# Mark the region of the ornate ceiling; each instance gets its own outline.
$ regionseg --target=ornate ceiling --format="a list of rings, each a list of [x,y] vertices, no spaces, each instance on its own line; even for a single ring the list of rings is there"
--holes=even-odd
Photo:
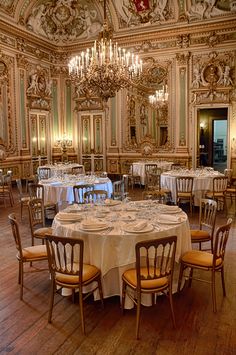
[[[103,0],[0,0],[0,14],[2,21],[17,27],[29,33],[33,33],[43,39],[59,45],[88,40],[96,37],[101,29],[103,21]],[[120,35],[139,31],[173,27],[179,26],[181,22],[191,23],[204,20],[211,21],[217,18],[227,16],[236,17],[236,0],[206,0],[202,1],[196,0],[107,0],[107,15],[111,26],[116,34]]]

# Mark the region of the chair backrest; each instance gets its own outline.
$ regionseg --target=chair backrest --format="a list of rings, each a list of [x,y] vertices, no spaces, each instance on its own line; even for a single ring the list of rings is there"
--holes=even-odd
[[[31,232],[33,233],[34,231],[34,227],[40,225],[44,227],[45,225],[44,207],[43,200],[38,198],[33,198],[35,199],[31,199],[28,203],[29,216]]]
[[[213,180],[213,193],[216,192],[220,192],[224,193],[226,191],[228,182],[228,178],[225,176],[221,176],[223,177],[214,177]]]
[[[230,229],[232,224],[232,220],[233,219],[229,218],[226,224],[218,228],[216,232],[214,244],[213,253],[213,264],[216,268],[219,264],[219,260],[221,266],[224,261],[225,251],[229,235]]]
[[[72,167],[72,174],[83,174],[84,173],[84,169],[83,166],[79,166],[81,165]]]
[[[83,196],[86,203],[93,202],[101,200],[105,200],[108,196],[108,194],[106,190],[94,190],[90,191],[86,191]]]
[[[39,180],[48,179],[51,177],[51,168],[47,167],[39,167],[38,170],[38,176]]]
[[[179,163],[173,163],[171,166],[171,170],[181,170],[182,168],[181,164]]]
[[[209,199],[201,199],[200,203],[199,216],[199,221],[200,229],[204,228],[202,227],[206,227],[209,228],[211,231],[212,236],[214,231],[215,225],[216,216],[217,208],[217,203],[215,200]]]
[[[12,232],[16,247],[19,253],[19,255],[22,260],[23,257],[22,252],[21,237],[20,239],[19,227],[17,222],[16,217],[14,213],[13,213],[9,215],[8,214],[8,218],[11,226]]]
[[[146,173],[145,189],[148,190],[160,190],[161,186],[160,178],[160,174],[149,172]]]
[[[164,193],[160,191],[156,190],[144,190],[142,193],[142,199],[145,200],[155,200],[163,204],[166,204],[167,200],[167,195]]]
[[[224,174],[228,179],[228,187],[231,186],[232,182],[233,169],[224,169]]]
[[[158,168],[157,164],[151,163],[149,164],[145,164],[145,174],[149,172],[156,173]]]
[[[177,195],[180,192],[185,192],[192,193],[193,187],[193,177],[187,176],[178,176],[180,177],[176,177],[176,189]]]
[[[79,280],[82,280],[83,266],[83,256],[84,244],[83,240],[75,238],[63,237],[56,236],[52,235],[46,235],[46,244],[48,257],[49,269],[51,274],[55,276],[55,273],[59,273],[72,276],[79,276]]]
[[[141,288],[142,281],[144,281],[152,283],[152,281],[163,277],[170,277],[170,286],[172,283],[172,278],[174,267],[176,249],[177,237],[175,236],[171,236],[165,238],[149,240],[138,242],[135,247],[136,257],[137,288],[138,292]],[[145,267],[145,273],[143,270]]]
[[[122,176],[122,180],[124,184],[124,192],[127,193],[128,193],[129,181],[129,175],[127,174],[123,174]]]
[[[117,199],[122,200],[124,198],[124,194],[125,190],[124,180],[116,180],[118,181],[114,181],[112,185],[113,185],[113,195],[112,193],[113,199]]]
[[[31,199],[39,198],[43,200],[44,202],[44,188],[42,184],[30,183],[28,184],[29,194]]]
[[[94,189],[94,185],[86,184],[84,185],[74,185],[73,187],[74,203],[85,203],[84,197],[84,193],[87,191],[93,191]]]

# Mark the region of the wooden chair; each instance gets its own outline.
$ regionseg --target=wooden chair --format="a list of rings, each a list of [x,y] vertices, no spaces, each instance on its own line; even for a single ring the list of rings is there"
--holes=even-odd
[[[88,184],[84,184],[86,185],[77,185],[73,186],[74,203],[79,203],[77,204],[85,203],[84,197],[84,193],[88,191],[93,191],[94,189],[94,185]]]
[[[167,202],[167,195],[163,191],[155,190],[144,190],[142,193],[142,200],[156,200],[161,203],[164,204],[168,203]]]
[[[178,176],[180,177],[176,177],[176,191],[177,203],[179,206],[181,202],[186,202],[186,201],[190,203],[190,210],[192,214],[193,203],[194,205],[193,186],[193,177],[185,176]]]
[[[11,206],[13,206],[14,202],[12,188],[12,177],[10,173],[6,173],[8,174],[2,175],[0,177],[0,200],[2,199],[4,203],[5,208],[6,206],[7,199],[9,201]]]
[[[114,181],[112,185],[113,185],[113,190],[112,197],[114,200],[118,200],[122,201],[126,196],[127,198],[127,193],[125,193],[125,187],[124,180],[116,180],[118,181]]]
[[[129,174],[129,178],[130,184],[132,188],[133,189],[136,184],[139,184],[140,188],[141,186],[141,176],[137,174],[134,173],[133,168],[133,164],[131,164],[130,169],[131,169],[131,173]]]
[[[150,294],[154,295],[161,292],[169,297],[171,311],[173,323],[175,327],[175,319],[172,296],[172,282],[175,258],[177,236],[172,236],[170,237],[138,242],[135,247],[136,257],[136,268],[125,271],[122,277],[123,284],[122,289],[122,311],[124,310],[125,298],[126,294],[137,306],[136,319],[136,338],[139,339],[140,310],[141,308],[141,294]],[[127,286],[134,291],[134,294],[129,292],[128,291]]]
[[[17,188],[18,190],[19,200],[21,208],[21,218],[22,220],[23,213],[23,209],[24,207],[28,207],[28,203],[30,199],[30,198],[29,194],[23,193],[23,191],[21,179],[16,179]]]
[[[231,217],[224,226],[219,227],[216,233],[213,249],[213,253],[209,253],[205,251],[195,250],[189,251],[182,255],[180,262],[180,269],[178,287],[178,291],[180,291],[180,287],[184,271],[186,268],[190,268],[189,283],[189,288],[193,279],[193,270],[195,269],[207,271],[211,272],[211,278],[209,282],[209,280],[201,279],[197,278],[196,280],[206,282],[211,284],[212,298],[213,306],[213,310],[215,313],[217,309],[216,304],[215,276],[217,271],[221,273],[221,279],[222,283],[223,295],[226,296],[226,293],[224,277],[224,259],[226,246],[232,222]]]
[[[205,197],[206,198],[212,199],[216,201],[217,201],[218,209],[220,209],[223,204],[223,208],[227,209],[226,202],[226,193],[228,181],[228,178],[225,176],[218,176],[213,178],[213,190],[209,191],[206,192]]]
[[[71,172],[72,170],[72,174],[84,174],[84,167],[82,166],[73,166]]]
[[[40,261],[47,260],[47,252],[46,247],[45,245],[41,245],[28,247],[22,247],[21,239],[19,231],[19,227],[16,218],[14,214],[10,214],[8,217],[12,230],[12,232],[14,239],[17,251],[17,255],[16,256],[19,263],[18,282],[20,285],[20,297],[21,301],[23,298],[24,276],[24,264],[28,262],[29,263],[35,262],[36,261]],[[38,271],[40,270],[38,269],[34,271]],[[44,269],[39,269],[41,270],[46,270]]]
[[[211,250],[213,253],[213,237],[214,233],[216,216],[217,208],[217,202],[213,200],[209,199],[201,199],[199,209],[199,229],[191,229],[191,242],[194,243],[199,243],[199,250],[201,250],[201,244],[204,242],[210,241],[211,243]]]
[[[108,194],[106,190],[91,190],[93,191],[88,191],[84,192],[83,198],[86,203],[104,200],[107,199],[108,195]]]
[[[47,167],[39,167],[38,170],[38,178],[39,180],[48,179],[51,177],[51,168]]]
[[[46,237],[46,243],[48,256],[49,268],[51,276],[50,308],[49,309],[48,322],[51,323],[55,292],[57,292],[58,288],[67,288],[72,290],[74,297],[75,290],[79,288],[79,299],[82,330],[83,334],[85,334],[85,328],[83,304],[83,300],[89,296],[97,289],[99,290],[100,298],[103,307],[103,294],[101,280],[101,272],[96,266],[83,263],[84,244],[83,240],[79,239],[64,237],[59,237],[51,235]],[[83,298],[83,287],[95,282],[96,284],[94,288]]]
[[[58,211],[57,210],[57,204],[51,201],[43,202],[45,201],[44,194],[44,186],[41,184],[31,183],[30,182],[28,186],[30,198],[33,199],[38,198],[42,199],[44,207],[44,213],[46,218],[53,219]]]
[[[34,198],[35,199],[31,199],[28,203],[29,217],[31,233],[32,242],[32,246],[34,246],[34,238],[38,238],[42,240],[42,244],[44,241],[46,234],[52,234],[52,228],[50,227],[45,227],[44,205],[42,199]]]
[[[224,171],[224,175],[226,176],[228,180],[227,184],[227,188],[225,192],[225,195],[226,201],[229,197],[232,205],[234,199],[236,205],[236,186],[233,182],[233,169],[225,169]]]

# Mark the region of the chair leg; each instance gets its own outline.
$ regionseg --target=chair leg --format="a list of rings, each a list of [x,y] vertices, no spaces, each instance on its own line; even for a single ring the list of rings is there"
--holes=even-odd
[[[82,286],[81,289],[79,291],[79,298],[80,312],[81,320],[82,332],[85,336],[85,327],[84,316],[83,301]]]
[[[51,275],[52,278],[51,283],[50,297],[49,308],[48,319],[48,323],[51,323],[52,313],[54,301],[55,287],[55,283],[53,279],[53,276]]]
[[[221,279],[222,283],[223,295],[225,298],[226,294],[225,282],[224,277],[224,267],[222,267],[221,270]]]
[[[189,276],[189,282],[188,286],[191,287],[192,283],[193,273],[193,268],[191,268]]]
[[[101,276],[99,276],[97,281],[98,283],[99,293],[102,306],[104,309],[103,294],[102,285],[101,280]]]
[[[126,293],[126,289],[127,285],[123,279],[122,284],[122,298],[121,307],[122,313],[124,313],[125,299]]]
[[[169,299],[171,311],[172,319],[174,328],[176,328],[176,324],[174,311],[173,300],[172,294],[172,290],[169,290]]]
[[[180,264],[180,270],[179,274],[178,285],[177,292],[180,292],[180,289],[183,276],[184,266],[181,262]]]
[[[20,300],[23,300],[23,281],[24,283],[23,274],[24,270],[23,269],[23,262],[20,262]]]
[[[213,307],[213,311],[215,314],[217,310],[216,305],[216,297],[215,282],[215,273],[216,272],[212,271],[212,297]]]
[[[136,338],[138,341],[139,337],[139,333],[140,319],[141,303],[141,292],[137,292],[137,303],[136,318]]]

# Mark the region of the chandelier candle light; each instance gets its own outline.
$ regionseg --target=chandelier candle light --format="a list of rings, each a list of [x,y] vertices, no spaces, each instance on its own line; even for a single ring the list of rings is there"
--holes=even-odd
[[[149,95],[149,101],[152,106],[157,107],[163,105],[168,99],[168,90],[167,85],[163,85],[162,89],[156,90],[156,91],[154,95]]]
[[[108,26],[106,14],[106,0],[104,0],[104,18],[103,29],[100,35],[100,39],[94,42],[93,47],[72,58],[68,64],[70,77],[75,83],[96,95],[100,97],[103,101],[107,101],[110,97],[114,97],[118,91],[122,88],[128,87],[134,79],[138,78],[142,70],[142,62],[137,55],[132,54],[124,49],[120,48],[117,43],[113,43],[111,39],[111,32]]]

